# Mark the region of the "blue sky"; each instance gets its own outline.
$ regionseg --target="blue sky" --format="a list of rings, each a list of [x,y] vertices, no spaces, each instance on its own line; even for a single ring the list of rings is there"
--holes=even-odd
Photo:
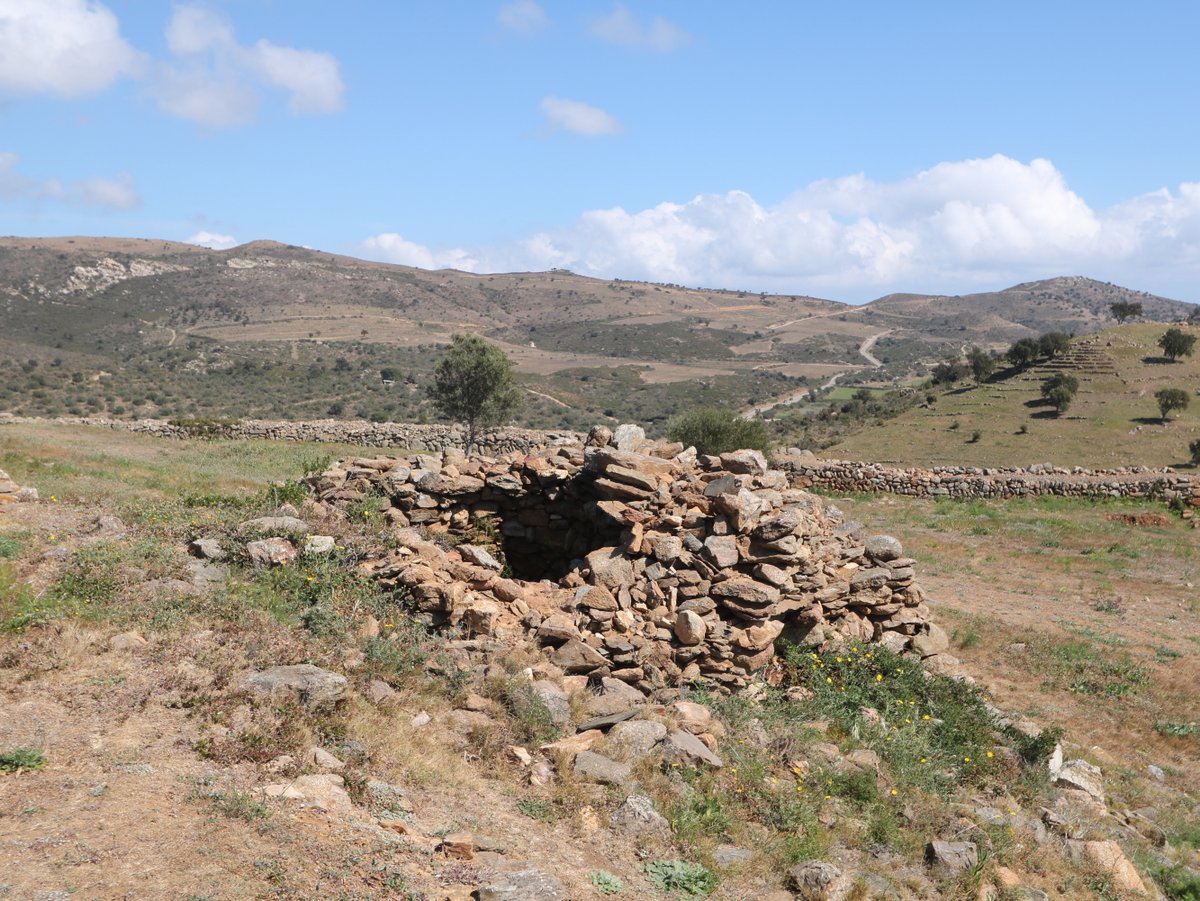
[[[492,271],[562,267],[587,274],[863,300],[893,291],[963,292],[1059,274],[1083,274],[1188,300],[1200,300],[1200,56],[1200,3],[920,3],[688,2],[311,2],[307,0],[226,0],[175,4],[145,0],[0,0],[0,234],[167,237],[225,247],[260,237],[412,265]]]

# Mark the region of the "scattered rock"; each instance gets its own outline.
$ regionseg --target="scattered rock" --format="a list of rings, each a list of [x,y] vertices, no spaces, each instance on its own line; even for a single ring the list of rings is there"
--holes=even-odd
[[[741,866],[749,862],[753,856],[753,852],[749,849],[727,844],[717,845],[713,852],[713,859],[718,868],[726,870]]]
[[[147,645],[147,640],[134,630],[117,634],[110,638],[108,644],[110,649],[115,652],[129,652],[137,650]]]
[[[274,667],[243,677],[242,687],[252,693],[269,696],[288,695],[294,697],[307,708],[312,709],[338,702],[346,695],[347,681],[345,677],[310,664],[298,664]]]
[[[494,878],[479,887],[477,891],[478,901],[565,901],[568,897],[565,890],[557,879],[535,868],[529,867],[504,874]]]
[[[1074,759],[1062,764],[1053,775],[1054,785],[1083,791],[1099,802],[1104,802],[1104,791],[1102,773],[1098,767],[1082,759]]]
[[[332,536],[322,535],[311,535],[305,541],[303,548],[304,555],[320,555],[332,553],[335,549],[336,545],[335,540]]]
[[[1082,841],[1068,840],[1067,845],[1067,854],[1072,860],[1088,863],[1111,875],[1115,886],[1121,891],[1144,896],[1149,893],[1136,868],[1129,860],[1120,846],[1114,841]]]
[[[189,549],[194,555],[203,559],[218,561],[226,559],[228,555],[217,538],[202,537],[194,540],[189,544]]]
[[[645,795],[631,795],[611,814],[610,821],[615,829],[629,834],[658,833],[665,834],[670,832],[670,824],[656,809],[652,800]]]
[[[801,901],[845,901],[850,895],[854,887],[853,881],[842,873],[840,869],[832,864],[823,861],[813,860],[792,867],[788,872],[788,880],[790,885],[796,892]]]
[[[291,541],[280,537],[276,537],[249,542],[246,546],[247,553],[251,561],[257,566],[269,566],[286,565],[295,560],[298,555],[298,551]]]
[[[631,768],[627,765],[611,759],[589,750],[585,750],[578,753],[575,757],[573,768],[577,776],[592,781],[612,785],[621,785],[631,777]]]
[[[614,725],[608,734],[608,741],[634,755],[643,756],[650,753],[655,746],[665,738],[668,730],[663,723],[651,720],[631,720]]]
[[[723,766],[723,761],[698,738],[689,732],[679,729],[668,733],[664,741],[664,758],[667,763],[676,763],[693,767],[704,766],[719,768]]]
[[[340,813],[349,813],[352,809],[352,802],[346,790],[343,777],[335,774],[304,775],[290,782],[270,784],[263,787],[262,792],[267,797],[299,801],[304,807],[318,807],[328,811]]]
[[[954,875],[972,867],[978,863],[978,850],[976,844],[972,842],[960,841],[949,842],[936,840],[928,843],[925,854],[926,861],[933,869],[938,870],[948,875]]]
[[[306,522],[293,516],[269,516],[252,519],[240,523],[239,529],[245,532],[290,533],[306,534],[311,532],[311,526]]]

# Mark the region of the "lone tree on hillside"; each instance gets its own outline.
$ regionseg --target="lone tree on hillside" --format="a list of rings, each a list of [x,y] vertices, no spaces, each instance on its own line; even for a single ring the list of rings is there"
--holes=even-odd
[[[1057,373],[1044,381],[1041,388],[1042,397],[1053,405],[1059,414],[1067,411],[1078,389],[1079,383],[1076,377],[1063,373]]]
[[[1177,388],[1165,388],[1156,392],[1154,396],[1159,406],[1162,422],[1166,422],[1171,412],[1175,410],[1185,410],[1190,402],[1190,396],[1187,391]]]
[[[480,430],[498,424],[518,406],[523,395],[515,382],[511,362],[501,350],[478,336],[458,334],[435,369],[433,385],[429,389],[429,396],[440,411],[449,418],[464,423],[467,429],[467,454],[473,450]]]
[[[1194,351],[1196,336],[1184,332],[1176,327],[1172,327],[1158,340],[1157,344],[1171,361],[1175,361],[1181,357],[1191,356]]]
[[[976,382],[981,383],[991,375],[995,368],[995,361],[992,355],[977,346],[972,346],[967,354],[967,363]]]
[[[1127,320],[1143,316],[1143,304],[1136,302],[1130,302],[1120,301],[1110,304],[1110,310],[1111,314],[1118,322],[1123,324]]]

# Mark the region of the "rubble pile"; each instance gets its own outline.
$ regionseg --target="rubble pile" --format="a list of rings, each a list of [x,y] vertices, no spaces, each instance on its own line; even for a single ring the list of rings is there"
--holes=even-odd
[[[771,664],[779,636],[810,646],[869,641],[950,664],[946,634],[931,622],[913,567],[896,538],[863,536],[860,525],[843,522],[840,512],[811,493],[795,488],[755,450],[706,457],[676,445],[642,442],[636,452],[611,446],[605,428],[590,434],[588,443],[499,458],[467,457],[460,453],[347,459],[310,480],[322,503],[344,504],[372,496],[389,498],[388,520],[396,526],[394,550],[363,565],[385,585],[405,587],[419,609],[447,630],[458,629],[479,647],[533,640],[564,673],[623,683],[655,697],[670,698],[678,685],[701,679],[733,691]]]

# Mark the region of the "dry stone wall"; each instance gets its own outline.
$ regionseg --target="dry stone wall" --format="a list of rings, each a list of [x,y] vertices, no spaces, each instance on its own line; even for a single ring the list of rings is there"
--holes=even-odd
[[[797,487],[815,487],[842,492],[886,492],[919,497],[1000,498],[1051,496],[1106,498],[1151,498],[1182,502],[1193,507],[1200,507],[1200,479],[1171,470],[1140,467],[1105,470],[1071,469],[1042,464],[1027,468],[938,467],[927,469],[890,467],[876,463],[818,459],[809,452],[785,452],[776,460],[779,468],[789,473]]]
[[[207,421],[188,426],[152,419],[126,421],[95,417],[58,417],[52,421],[65,424],[97,426],[180,439],[189,437],[343,443],[377,447],[395,447],[409,450],[439,452],[448,449],[465,449],[466,430],[456,425],[397,423],[380,423],[338,420],[288,421],[269,420]],[[583,436],[571,431],[547,431],[511,428],[503,428],[486,432],[478,438],[479,449],[486,454],[500,455],[568,443],[581,443]],[[0,423],[37,421],[24,418],[0,416]]]
[[[310,481],[322,503],[343,504],[380,494],[391,501],[385,516],[396,526],[397,549],[364,565],[383,585],[405,587],[418,607],[438,625],[481,642],[533,641],[566,674],[583,674],[614,695],[632,688],[656,697],[671,697],[680,685],[699,678],[726,689],[738,689],[771,664],[780,635],[815,646],[839,642],[882,642],[895,651],[945,657],[947,637],[931,620],[910,559],[895,538],[867,535],[819,497],[797,489],[754,450],[701,458],[677,445],[642,444],[640,453],[609,446],[604,429],[587,448],[576,445],[505,457],[465,457],[461,453],[345,459]],[[495,536],[490,547],[479,535]]]

